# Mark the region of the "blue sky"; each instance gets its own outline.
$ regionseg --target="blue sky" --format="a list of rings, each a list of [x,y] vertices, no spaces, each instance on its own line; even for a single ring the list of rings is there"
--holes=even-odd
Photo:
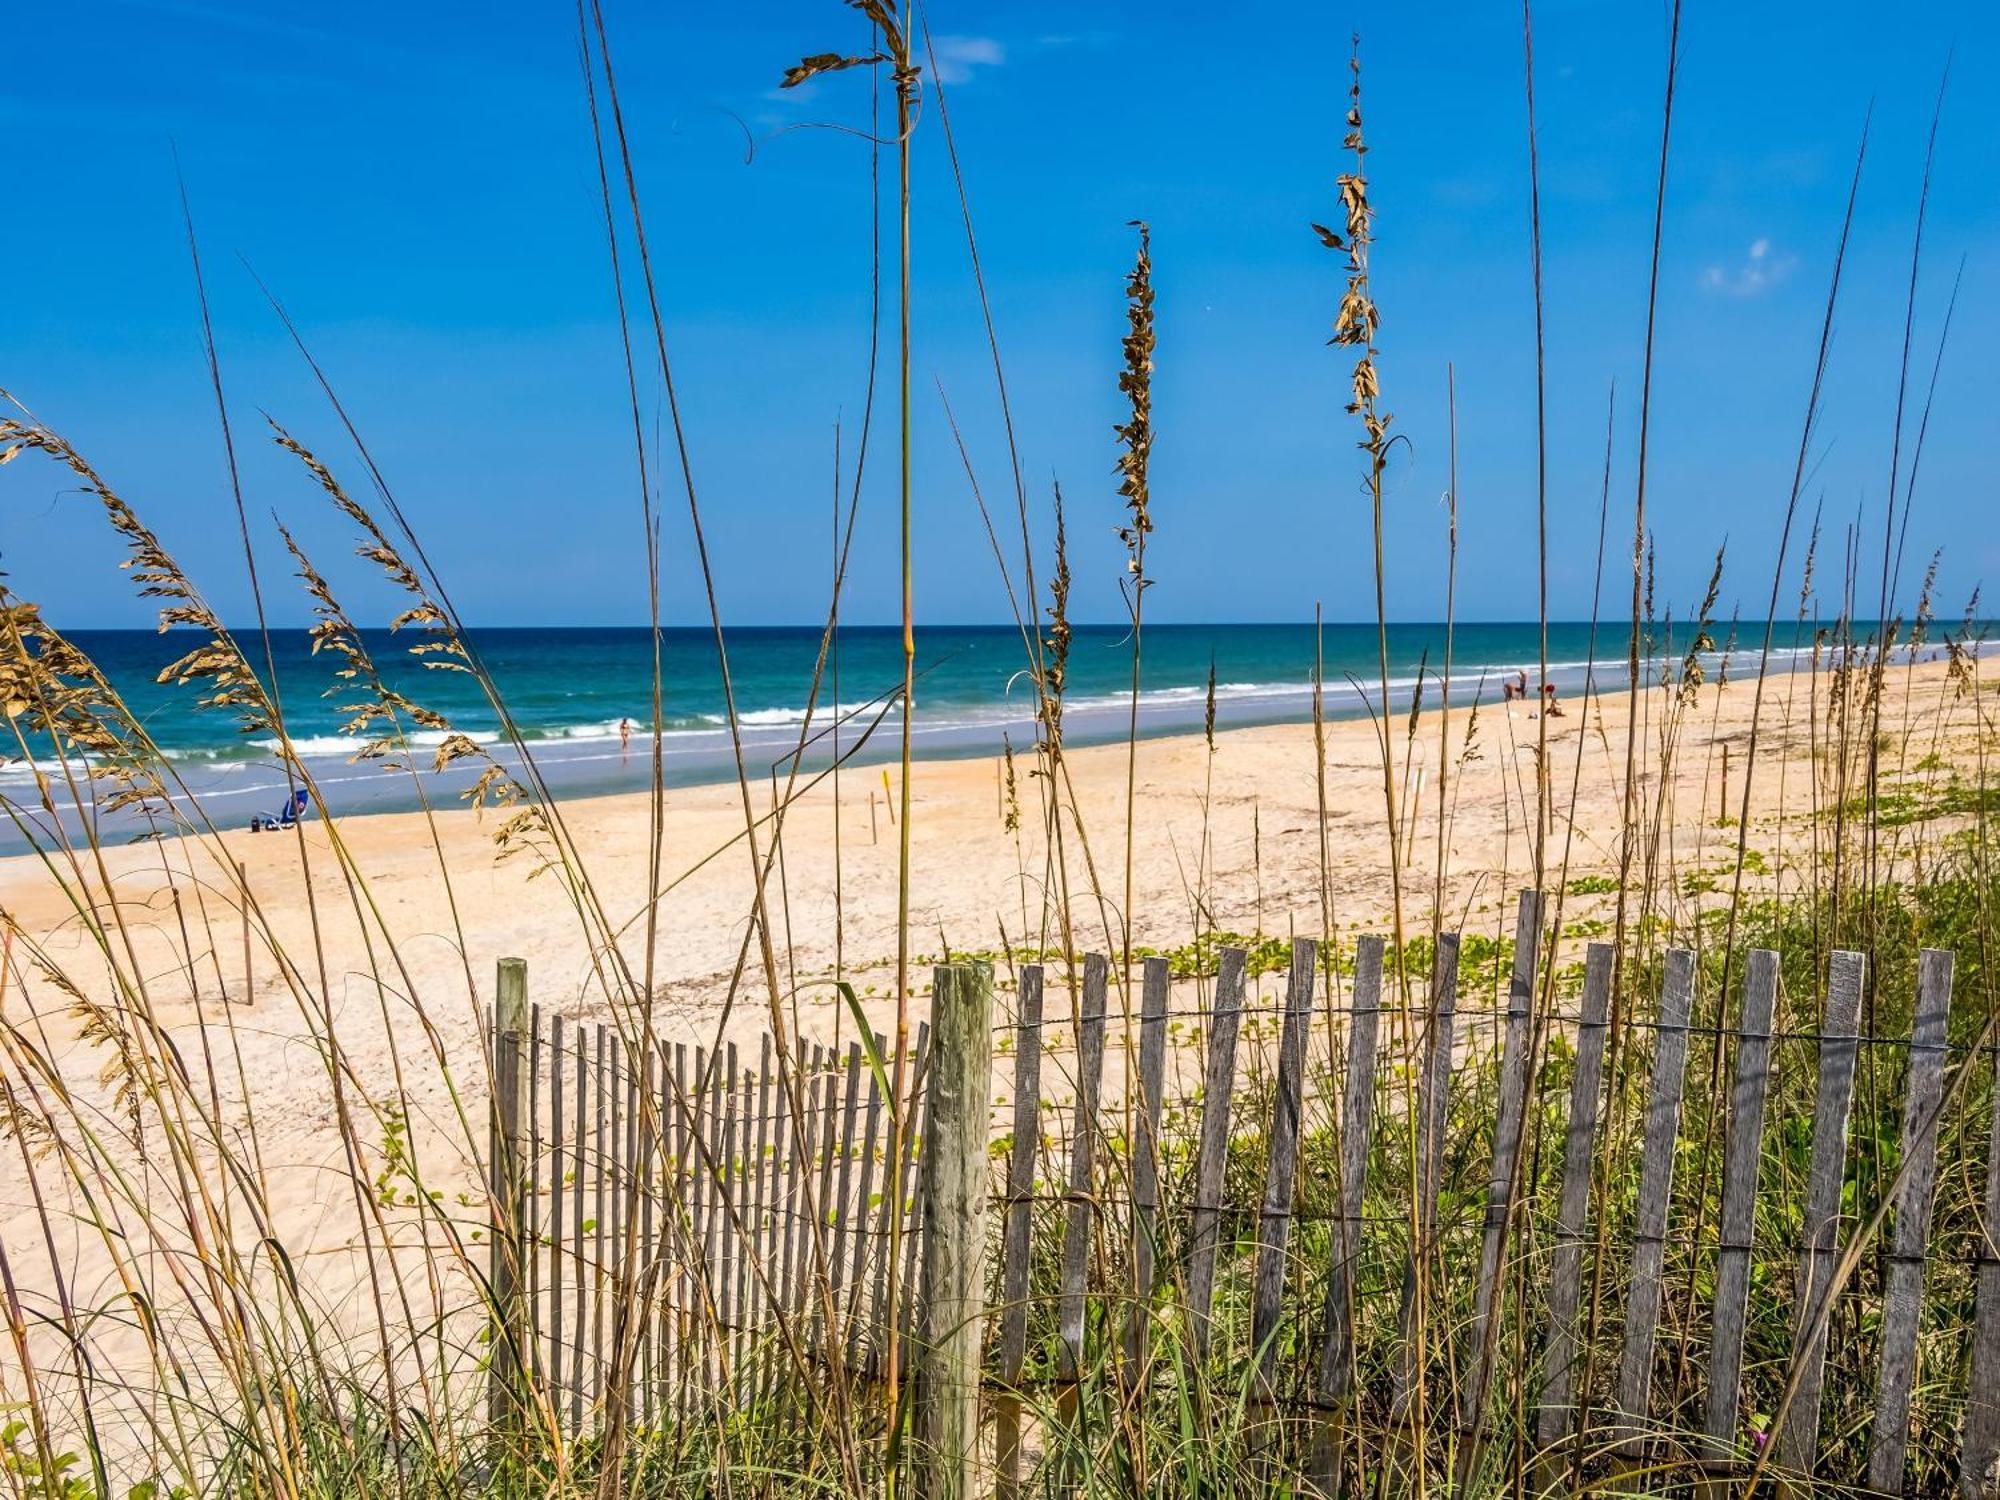
[[[467,617],[490,623],[640,623],[645,611],[630,427],[570,5],[277,5],[238,0],[69,0],[15,9],[0,114],[15,165],[1,244],[0,382],[87,451],[238,621],[249,613],[173,181],[177,144],[201,234],[253,517],[282,513],[367,617],[387,604],[313,493],[262,437],[261,407],[360,478],[239,255],[286,299],[378,452]],[[1410,6],[1050,4],[934,2],[932,12],[1043,541],[1049,477],[1065,485],[1081,618],[1117,615],[1116,375],[1133,217],[1151,220],[1159,297],[1151,617],[1176,620],[1369,618],[1374,600],[1343,352],[1325,348],[1341,265],[1305,228],[1332,215],[1349,32],[1362,31],[1385,404],[1403,435],[1388,490],[1391,613],[1429,619],[1443,610],[1446,361],[1458,376],[1462,618],[1518,618],[1535,612],[1532,314],[1519,10],[1508,4]],[[1650,490],[1664,597],[1691,602],[1726,538],[1725,604],[1762,616],[1853,148],[1872,97],[1875,122],[1808,505],[1823,495],[1834,558],[1858,513],[1872,599],[1913,215],[1933,94],[1954,47],[1917,312],[1918,396],[1959,259],[1967,265],[1911,520],[1911,575],[1940,544],[1946,613],[2000,563],[1990,460],[2000,218],[1990,179],[2000,99],[2000,21],[1991,5],[1941,3],[1724,6],[1688,4],[1660,303]],[[850,72],[780,96],[775,81],[802,53],[863,47],[862,21],[833,0],[695,7],[607,3],[725,618],[746,624],[815,620],[826,608],[834,422],[857,433],[868,341],[868,149],[850,134],[801,125],[867,122],[869,82]],[[1588,613],[1608,382],[1619,381],[1612,543],[1630,523],[1645,285],[1666,25],[1664,6],[1566,2],[1535,13],[1549,327],[1551,612]],[[916,448],[919,614],[939,622],[1005,618],[1008,606],[939,407],[940,383],[956,408],[990,502],[1011,506],[1005,446],[936,115],[916,136]],[[0,569],[67,625],[146,624],[100,522],[47,465],[23,460],[0,475]],[[847,618],[887,622],[897,611],[893,426],[878,424]],[[680,492],[668,487],[668,617],[703,618]]]

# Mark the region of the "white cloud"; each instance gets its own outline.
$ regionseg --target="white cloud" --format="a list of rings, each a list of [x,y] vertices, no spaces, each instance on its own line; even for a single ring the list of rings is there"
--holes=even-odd
[[[942,35],[933,39],[932,46],[938,80],[947,86],[969,82],[976,68],[1000,66],[1006,59],[1004,47],[997,39],[977,36]]]
[[[1725,295],[1748,298],[1762,295],[1787,279],[1797,262],[1796,255],[1776,249],[1769,237],[1761,236],[1752,241],[1740,261],[1733,265],[1711,264],[1702,272],[1701,283],[1706,290]]]

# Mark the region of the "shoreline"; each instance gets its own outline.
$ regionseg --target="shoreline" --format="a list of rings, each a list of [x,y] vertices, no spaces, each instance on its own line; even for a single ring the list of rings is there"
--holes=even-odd
[[[240,864],[267,931],[258,946],[319,943],[366,969],[367,926],[416,935],[450,955],[412,967],[411,982],[488,969],[498,952],[513,951],[578,984],[588,971],[576,917],[551,884],[531,883],[532,855],[497,858],[491,838],[505,816],[452,804],[423,811],[367,811],[306,820],[299,833],[221,832],[104,847],[111,888],[160,924],[175,886],[187,886],[188,919],[241,925],[229,865]],[[1141,741],[1134,850],[1134,941],[1183,942],[1197,924],[1244,932],[1318,931],[1323,924],[1313,726],[1298,722],[1218,728],[1212,756],[1197,726],[1158,734]],[[1441,709],[1393,718],[1406,889],[1429,892],[1437,863],[1439,766],[1449,782],[1447,909],[1473,911],[1532,874],[1533,760],[1541,732],[1532,705],[1453,702],[1449,743],[1440,744]],[[1022,829],[1009,831],[1005,760],[993,754],[919,758],[912,767],[912,929],[957,949],[987,948],[1040,927],[1040,787],[1030,745],[1016,747],[1014,794]],[[776,938],[796,974],[867,962],[895,949],[894,760],[803,775],[784,817],[783,862],[770,871]],[[739,964],[754,885],[743,834],[743,794],[733,778],[668,789],[659,924],[672,941],[659,972],[694,1011],[727,987]],[[1549,721],[1555,821],[1549,859],[1598,876],[1616,865],[1603,831],[1617,827],[1628,692],[1562,699],[1563,716]],[[1337,929],[1385,918],[1391,904],[1379,743],[1367,719],[1325,723],[1327,859]],[[1672,785],[1657,787],[1680,860],[1718,845],[1723,773],[1740,798],[1753,679],[1704,685],[1683,726]],[[645,790],[558,796],[558,813],[614,926],[645,911],[651,797]],[[1067,848],[1071,894],[1086,889],[1092,859],[1114,904],[1124,841],[1125,745],[1066,747],[1064,762],[1076,813]],[[1810,782],[1801,673],[1785,673],[1766,694],[1752,825],[1799,816]],[[53,930],[75,915],[35,854],[0,856],[0,899],[28,933]],[[1946,695],[1944,666],[1922,661],[1890,673],[1889,690],[1917,733],[1938,716],[1916,704]],[[359,879],[380,886],[380,921],[356,922],[331,834]],[[781,777],[753,773],[748,790],[766,858]],[[245,962],[236,954],[215,961],[222,990],[238,985]],[[269,985],[269,957],[250,962],[252,990]],[[1783,871],[1786,855],[1758,834],[1759,853]],[[1643,724],[1662,696],[1649,688],[1639,698]],[[302,912],[305,881],[322,909]],[[1090,927],[1106,925],[1091,901]]]
[[[897,713],[878,699],[845,708],[841,723],[823,707],[801,749],[801,720],[765,723],[754,712],[740,723],[743,757],[752,781],[767,781],[798,761],[803,776],[829,769],[838,742],[845,768],[854,772],[897,763]],[[408,773],[355,759],[349,750],[299,749],[299,759],[340,820],[418,812],[426,802],[440,810],[454,809],[478,773],[465,763],[433,772],[434,735],[413,738],[407,756],[420,769],[421,796]],[[564,803],[646,792],[653,734],[637,730],[621,748],[615,731],[527,739],[537,773]],[[224,760],[202,752],[171,761],[190,792],[171,799],[182,809],[190,800],[239,826],[285,802],[292,780],[277,758]],[[927,723],[921,687],[912,735],[922,764],[997,759],[1010,742],[1017,758],[1030,756],[1039,731],[1030,699]],[[1309,683],[1220,684],[1216,708],[1216,733],[1309,725],[1313,698]],[[670,793],[736,784],[736,753],[727,730],[667,730],[660,735]],[[1200,687],[1149,688],[1140,699],[1139,740],[1152,744],[1201,732],[1207,704]],[[1065,746],[1070,754],[1127,741],[1130,697],[1098,695],[1071,701],[1064,710]],[[1627,693],[1624,663],[1601,659],[1550,663],[1548,675],[1563,701]],[[1328,725],[1363,721],[1372,714],[1377,683],[1328,683],[1322,716]],[[1455,670],[1450,686],[1454,711],[1500,706],[1497,669],[1476,665]],[[147,819],[129,810],[102,818],[100,835],[108,845],[154,833]],[[18,795],[25,766],[0,767],[16,784],[0,776],[0,795],[16,797],[15,812],[51,836],[46,813]],[[1774,646],[1768,675],[1782,678],[1812,666],[1810,651]],[[500,765],[519,777],[523,761],[517,747],[482,730],[473,732]],[[1392,677],[1388,700],[1391,716],[1407,717],[1417,677]],[[30,851],[28,838],[10,821],[0,823],[0,861]],[[57,814],[68,824],[80,824],[76,802],[57,796]],[[1437,677],[1425,675],[1425,695],[1435,700]],[[1723,666],[1724,655],[1706,658],[1711,677]]]

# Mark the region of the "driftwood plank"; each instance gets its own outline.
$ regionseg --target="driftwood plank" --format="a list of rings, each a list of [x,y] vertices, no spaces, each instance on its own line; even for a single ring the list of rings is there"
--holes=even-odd
[[[1102,955],[1086,955],[1076,1040],[1077,1068],[1074,1119],[1067,1189],[1067,1220],[1061,1255],[1061,1283],[1059,1307],[1060,1371],[1063,1380],[1075,1382],[1083,1364],[1087,1281],[1091,1246],[1098,1100],[1103,1054],[1108,964]]]
[[[1547,1336],[1544,1361],[1546,1376],[1537,1417],[1537,1440],[1547,1450],[1567,1435],[1572,1422],[1583,1248],[1588,1222],[1590,1189],[1606,1041],[1607,1018],[1615,950],[1611,944],[1592,943],[1587,950],[1555,1231],[1555,1245],[1551,1262]]]
[[[1439,934],[1434,955],[1428,1024],[1418,1044],[1424,1053],[1417,1108],[1417,1198],[1413,1207],[1414,1237],[1406,1255],[1399,1313],[1399,1356],[1392,1379],[1391,1410],[1397,1420],[1406,1415],[1423,1375],[1424,1351],[1419,1346],[1420,1267],[1428,1258],[1435,1225],[1455,1035],[1455,1011],[1460,942],[1458,933]]]
[[[1724,1173],[1714,1309],[1711,1321],[1711,1357],[1703,1430],[1708,1437],[1733,1448],[1737,1437],[1745,1327],[1765,1110],[1769,1084],[1772,1018],[1778,987],[1778,955],[1770,950],[1751,949],[1747,956],[1744,990],[1740,1011],[1728,1131],[1723,1154]]]
[[[1143,972],[1139,1046],[1141,1108],[1133,1143],[1133,1209],[1130,1252],[1131,1300],[1125,1340],[1127,1361],[1136,1368],[1142,1365],[1147,1350],[1159,1228],[1159,1138],[1163,1109],[1165,1047],[1170,968],[1165,957],[1146,957]]]
[[[1777,1462],[1794,1471],[1810,1474],[1816,1461],[1824,1375],[1826,1312],[1822,1304],[1837,1253],[1841,1195],[1858,1046],[1857,1026],[1865,973],[1865,956],[1845,951],[1832,954],[1827,995],[1820,1030],[1818,1074],[1812,1145],[1796,1292],[1796,1312],[1791,1358],[1797,1381],[1792,1400],[1776,1436]]]
[[[1220,955],[1216,991],[1206,1039],[1206,1060],[1189,1251],[1188,1286],[1190,1322],[1198,1360],[1206,1354],[1209,1341],[1215,1267],[1225,1165],[1231,1130],[1231,1108],[1247,955],[1243,948],[1226,948]]]
[[[1869,1463],[1869,1485],[1877,1491],[1901,1493],[1906,1463],[1918,1327],[1925,1276],[1924,1258],[1930,1236],[1936,1168],[1937,1124],[1943,1097],[1943,1076],[1954,962],[1951,951],[1921,950],[1905,1104],[1893,1240],[1886,1270],[1876,1412]]]
[[[1681,1119],[1695,972],[1695,954],[1683,948],[1667,952],[1641,1152],[1640,1181],[1632,1250],[1632,1269],[1618,1389],[1618,1408],[1631,1423],[1643,1424],[1649,1412],[1666,1230],[1673,1185],[1675,1150]],[[1626,1445],[1628,1454],[1638,1451],[1636,1434]]]
[[[2000,1400],[2000,1084],[1993,1087],[1988,1137],[1988,1155],[1979,1223],[1980,1237],[1975,1252],[1977,1286],[1969,1390],[1961,1456],[1960,1493],[1967,1500],[1983,1500],[2000,1490]]]
[[[1255,1354],[1259,1396],[1269,1402],[1275,1395],[1276,1349],[1294,1202],[1298,1141],[1301,1120],[1306,1036],[1312,1013],[1317,945],[1309,939],[1295,937],[1287,988],[1263,1197],[1259,1215],[1252,1306],[1252,1348]]]
[[[1538,891],[1520,892],[1502,1052],[1500,1081],[1480,1257],[1468,1351],[1469,1376],[1460,1383],[1460,1423],[1476,1436],[1460,1450],[1467,1473],[1477,1454],[1477,1432],[1483,1427],[1497,1332],[1501,1261],[1513,1217],[1534,1038],[1532,1012],[1541,925],[1542,899]]]
[[[997,1356],[1000,1391],[996,1404],[996,1479],[1003,1498],[1019,1494],[1021,1401],[1016,1391],[1025,1361],[1028,1301],[1031,1286],[1032,1210],[1040,1131],[1039,1113],[1043,994],[1043,968],[1031,964],[1020,971],[1016,1011],[1012,1123],[1002,1235],[1002,1277]]]

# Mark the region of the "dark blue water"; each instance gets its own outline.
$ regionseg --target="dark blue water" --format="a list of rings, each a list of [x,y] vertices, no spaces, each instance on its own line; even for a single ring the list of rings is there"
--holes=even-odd
[[[642,628],[478,629],[471,640],[548,781],[567,792],[644,786],[650,775],[652,636]],[[1309,718],[1315,653],[1322,653],[1327,714],[1352,717],[1380,692],[1375,626],[1339,623],[1316,635],[1311,625],[1156,625],[1145,630],[1139,727],[1148,735],[1199,729],[1212,661],[1219,729]],[[865,762],[894,754],[901,727],[893,695],[901,680],[901,636],[896,628],[844,627],[806,724],[821,631],[791,627],[732,630],[727,640],[730,678],[750,772],[761,779],[789,762],[807,732],[806,768],[823,767],[838,747]],[[241,736],[229,716],[197,708],[195,691],[158,683],[158,671],[196,641],[182,632],[77,631],[72,639],[97,661],[218,823],[230,824],[281,800],[285,778],[270,739]],[[1034,695],[1021,633],[1010,626],[920,628],[914,740],[919,755],[983,755],[1032,745]],[[337,811],[415,806],[409,775],[351,759],[362,742],[343,729],[355,689],[334,679],[335,658],[313,655],[303,630],[271,639],[289,734]],[[668,782],[688,785],[734,775],[725,699],[712,632],[674,628],[663,633],[665,689],[660,731]],[[1077,627],[1066,689],[1066,739],[1071,746],[1124,738],[1131,709],[1131,643],[1123,627]],[[518,757],[475,678],[427,668],[407,650],[412,638],[375,631],[365,640],[391,683],[512,764]],[[1501,675],[1538,669],[1538,625],[1460,623],[1453,638],[1453,697],[1498,697]],[[1389,628],[1391,707],[1405,707],[1420,673],[1434,696],[1446,638],[1442,624],[1401,624]],[[1569,696],[1585,689],[1590,635],[1587,624],[1549,626],[1549,677]],[[1600,630],[1598,681],[1623,687],[1625,632]],[[0,792],[25,808],[34,800],[32,769],[18,757],[0,764]],[[433,794],[447,803],[471,773],[444,772]],[[439,733],[412,735],[418,762]],[[261,664],[263,645],[246,636],[244,645]],[[19,833],[5,831],[0,844],[19,849]]]

